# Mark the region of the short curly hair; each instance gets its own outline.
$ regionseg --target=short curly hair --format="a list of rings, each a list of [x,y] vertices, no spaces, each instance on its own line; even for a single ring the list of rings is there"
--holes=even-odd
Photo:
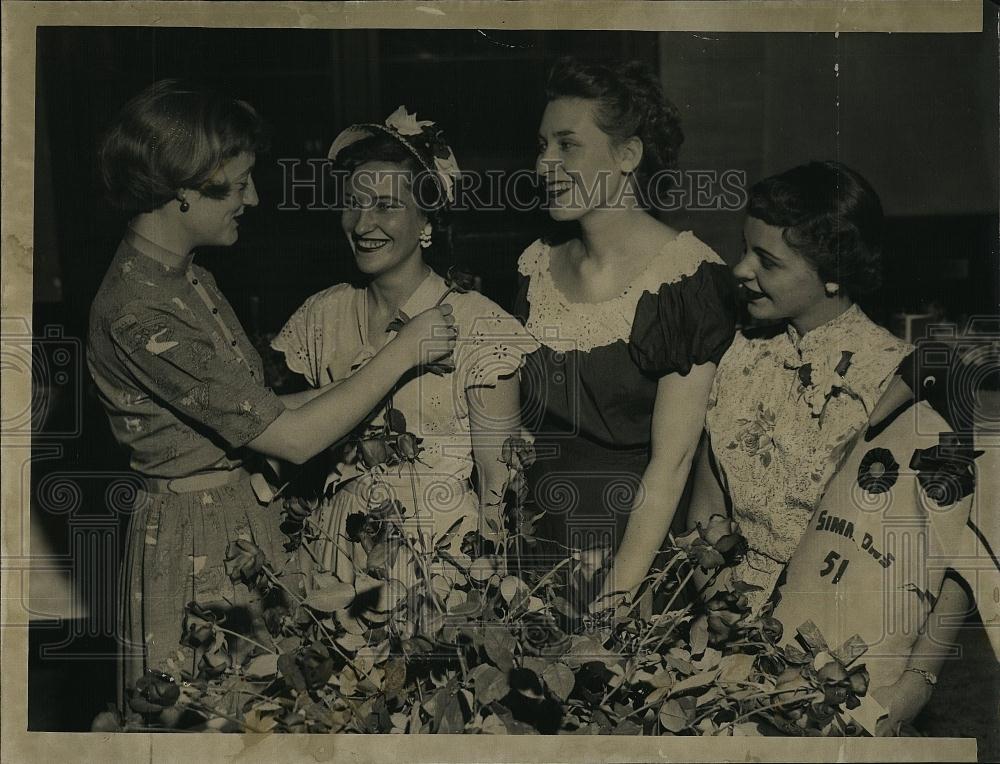
[[[559,98],[574,97],[595,101],[595,123],[614,143],[621,143],[636,135],[641,140],[643,147],[642,159],[635,171],[638,192],[644,205],[648,207],[653,203],[653,190],[659,172],[675,168],[684,136],[678,109],[664,94],[659,80],[649,67],[637,60],[613,65],[583,61],[573,57],[565,57],[557,60],[550,71],[546,88],[546,98],[550,102]]]
[[[750,188],[747,214],[769,225],[783,228],[783,238],[787,245],[814,265],[822,281],[838,283],[846,294],[853,298],[870,294],[881,285],[881,244],[884,216],[879,196],[865,178],[840,162],[830,160],[810,162],[761,180]]]
[[[433,226],[431,252],[435,266],[444,267],[451,264],[452,253],[449,228],[450,224],[450,210],[447,203],[442,203],[442,193],[435,179],[402,143],[387,133],[377,132],[341,149],[331,169],[336,173],[352,174],[358,167],[369,162],[384,162],[401,165],[412,176],[414,185],[412,189],[415,202]],[[427,157],[426,162],[433,163],[433,157]]]
[[[194,189],[211,198],[224,198],[231,190],[228,183],[213,181],[213,177],[224,162],[243,153],[258,153],[267,149],[267,135],[262,121],[255,110],[246,102],[209,91],[184,85],[178,80],[168,79],[155,82],[129,101],[115,118],[103,137],[99,151],[101,175],[109,203],[127,214],[151,212],[173,199],[180,188]]]

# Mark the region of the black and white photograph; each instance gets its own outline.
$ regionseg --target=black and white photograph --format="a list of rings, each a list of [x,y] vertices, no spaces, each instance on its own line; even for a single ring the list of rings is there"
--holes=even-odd
[[[1000,761],[1000,4],[919,2],[814,3],[816,14],[753,16],[755,3],[622,3],[495,3],[297,3],[284,10],[264,3],[8,4],[4,31],[3,544],[4,728],[24,738],[11,761],[50,757],[36,733],[86,733],[59,755],[67,760],[216,758],[186,741],[209,739],[234,755],[338,760],[334,744],[357,759],[600,761],[846,759]],[[8,56],[23,68],[15,112]]]

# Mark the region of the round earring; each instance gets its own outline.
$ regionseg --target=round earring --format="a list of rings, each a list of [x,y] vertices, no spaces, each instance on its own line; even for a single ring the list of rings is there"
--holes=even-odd
[[[839,292],[839,285],[835,282],[827,282],[823,285],[827,296],[832,297],[836,296]]]
[[[179,208],[182,213],[186,213],[190,208],[188,201],[183,197],[178,197],[180,203]]]
[[[427,223],[420,232],[419,237],[420,246],[425,249],[431,246],[433,229],[430,223]]]

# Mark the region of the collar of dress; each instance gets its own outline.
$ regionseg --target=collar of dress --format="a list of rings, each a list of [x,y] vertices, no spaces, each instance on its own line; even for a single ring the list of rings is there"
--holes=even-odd
[[[162,265],[166,271],[180,273],[185,272],[190,265],[192,259],[190,255],[182,255],[167,249],[138,233],[133,228],[129,227],[124,236],[124,240],[132,249]]]
[[[444,279],[431,269],[400,309],[407,317],[412,317],[432,307],[448,289]],[[355,371],[368,362],[374,356],[378,349],[370,345],[367,341],[368,334],[367,307],[367,289],[358,289],[356,293],[356,314],[361,342],[359,350],[351,364],[351,372]]]
[[[785,368],[797,371],[802,398],[816,417],[821,416],[830,398],[835,395],[846,394],[860,401],[868,412],[874,405],[881,391],[881,383],[902,357],[902,353],[882,353],[885,363],[873,363],[870,354],[883,349],[873,330],[877,328],[855,303],[838,316],[802,335],[790,323],[786,330],[785,351],[782,358]],[[906,344],[900,343],[900,351]]]

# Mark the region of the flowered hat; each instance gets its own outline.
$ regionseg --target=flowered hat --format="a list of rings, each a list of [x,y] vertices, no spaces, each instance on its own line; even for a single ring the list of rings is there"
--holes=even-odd
[[[454,154],[445,140],[442,129],[432,121],[418,120],[415,113],[410,114],[402,104],[386,119],[384,124],[367,123],[355,124],[343,130],[334,141],[328,153],[328,158],[334,161],[345,148],[366,138],[383,133],[395,139],[406,148],[426,171],[434,177],[449,204],[453,204],[455,200],[455,183],[460,173]]]

